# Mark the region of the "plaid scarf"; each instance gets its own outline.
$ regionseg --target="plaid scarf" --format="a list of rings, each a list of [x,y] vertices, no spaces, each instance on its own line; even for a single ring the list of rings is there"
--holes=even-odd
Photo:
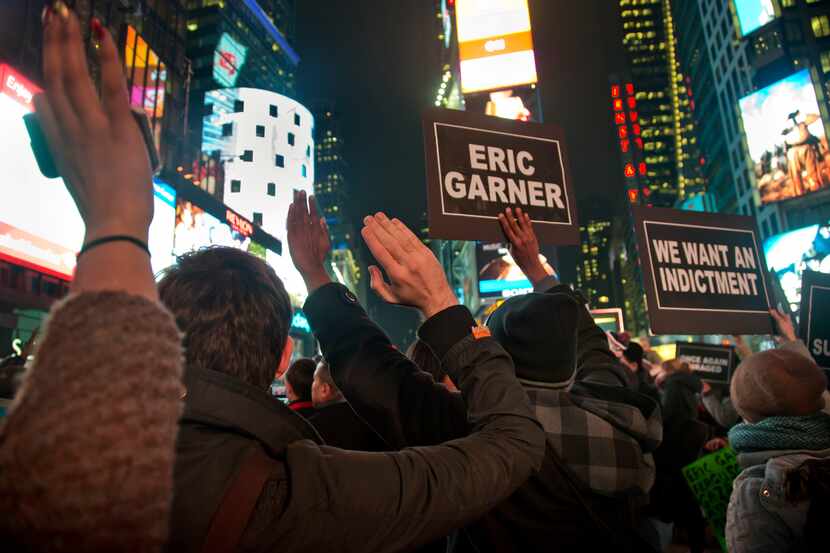
[[[781,416],[769,417],[753,424],[747,423],[738,424],[729,431],[729,444],[739,453],[746,453],[779,450],[805,450],[814,451],[830,449],[830,415],[821,412],[816,414],[807,416]]]
[[[662,426],[659,409],[655,407],[647,416],[638,408],[622,402],[557,390],[526,388],[534,413],[547,433],[548,441],[569,469],[594,492],[606,495],[648,494],[654,482],[655,466],[651,453],[662,440]]]

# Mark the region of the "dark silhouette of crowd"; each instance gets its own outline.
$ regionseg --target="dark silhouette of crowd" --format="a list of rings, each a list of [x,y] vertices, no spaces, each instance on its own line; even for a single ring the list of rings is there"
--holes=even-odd
[[[262,259],[237,249],[214,247],[184,255],[155,282],[146,245],[153,208],[150,168],[140,132],[132,117],[118,53],[111,35],[93,20],[101,71],[100,98],[89,75],[78,18],[59,1],[44,11],[44,92],[34,99],[49,148],[86,224],[86,236],[69,296],[54,307],[29,359],[8,360],[0,381],[17,393],[0,431],[0,535],[8,551],[661,551],[680,538],[695,552],[714,543],[704,515],[683,478],[683,467],[729,444],[743,469],[735,481],[724,530],[730,551],[825,551],[823,522],[830,509],[830,419],[826,377],[797,338],[788,317],[773,311],[782,338],[779,349],[744,354],[727,389],[701,380],[682,359],[661,360],[646,343],[607,334],[596,325],[581,294],[546,270],[529,214],[509,208],[498,217],[513,257],[533,286],[533,292],[508,299],[481,325],[455,297],[435,256],[401,221],[381,213],[366,216],[361,234],[378,265],[370,267],[371,287],[385,302],[417,309],[424,318],[407,356],[399,351],[346,287],[331,280],[326,270],[330,239],[314,198],[296,192],[287,217],[288,251],[310,294],[303,308],[322,352],[318,359],[295,358],[289,332],[293,309],[280,277]],[[287,404],[270,393],[275,376],[284,380]]]

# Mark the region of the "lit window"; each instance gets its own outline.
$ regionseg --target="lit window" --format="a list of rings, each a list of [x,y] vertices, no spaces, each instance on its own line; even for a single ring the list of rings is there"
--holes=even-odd
[[[236,179],[232,179],[234,180],[231,180],[231,192],[233,193],[237,193],[241,192],[241,181]]]
[[[267,194],[270,196],[275,196],[276,194],[276,187],[275,183],[271,182],[270,182],[268,183],[267,184]]]
[[[264,137],[265,135],[265,126],[261,125],[257,125],[256,128],[256,136],[259,137]]]
[[[824,37],[830,35],[830,18],[826,15],[819,16],[811,17],[811,25],[813,32],[816,37]]]
[[[830,72],[830,51],[825,51],[820,53],[820,59],[822,71],[826,73]]]

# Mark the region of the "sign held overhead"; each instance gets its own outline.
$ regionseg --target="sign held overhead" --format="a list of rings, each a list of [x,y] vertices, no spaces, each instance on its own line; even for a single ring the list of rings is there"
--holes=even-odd
[[[800,336],[804,341],[818,365],[830,371],[830,274],[820,273],[812,271],[804,271],[802,280],[801,298],[799,324]]]
[[[431,109],[425,113],[423,120],[427,166],[428,212],[430,235],[434,238],[496,241],[504,238],[496,217],[508,207],[520,208],[531,217],[540,242],[550,244],[577,244],[579,239],[574,195],[567,169],[567,158],[560,129],[556,126],[514,121],[455,110]]]
[[[711,383],[728,384],[730,380],[733,367],[735,363],[735,355],[733,346],[724,346],[696,343],[677,342],[676,347],[676,357],[689,364],[691,370],[703,380]]]
[[[655,208],[633,207],[633,212],[652,332],[659,334],[681,333],[698,334],[726,333],[731,334],[771,334],[773,330],[769,309],[769,298],[764,261],[758,243],[754,219],[750,217]]]

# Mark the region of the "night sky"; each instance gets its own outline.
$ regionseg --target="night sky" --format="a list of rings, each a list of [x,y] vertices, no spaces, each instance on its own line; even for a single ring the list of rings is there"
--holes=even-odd
[[[297,3],[296,45],[302,58],[298,82],[302,100],[332,100],[342,115],[342,131],[346,146],[351,207],[357,221],[365,214],[382,209],[415,226],[425,208],[424,165],[420,112],[432,104],[441,73],[439,31],[432,0],[353,0],[349,1],[321,0]],[[554,122],[564,128],[571,161],[572,180],[577,191],[580,220],[622,213],[624,197],[616,140],[612,129],[608,76],[619,71],[623,60],[615,2],[604,0],[531,0],[530,4],[545,122]],[[560,260],[563,276],[573,275],[573,248],[566,248]]]

